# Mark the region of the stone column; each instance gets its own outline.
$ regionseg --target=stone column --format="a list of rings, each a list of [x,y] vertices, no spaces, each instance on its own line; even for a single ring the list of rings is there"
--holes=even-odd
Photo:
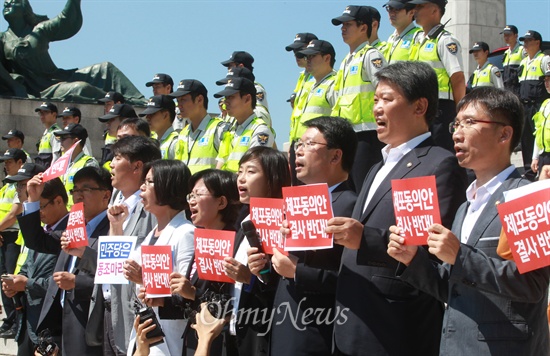
[[[473,58],[468,52],[474,42],[479,41],[486,42],[489,46],[491,51],[498,48],[506,46],[500,33],[506,24],[506,5],[505,0],[448,0],[445,14],[442,20],[443,24],[449,19],[451,19],[446,28],[457,37],[462,46],[462,52],[464,63],[464,69],[467,80],[477,65]]]

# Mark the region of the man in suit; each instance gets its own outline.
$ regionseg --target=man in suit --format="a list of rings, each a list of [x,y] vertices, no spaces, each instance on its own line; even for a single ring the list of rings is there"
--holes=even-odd
[[[80,258],[69,255],[64,251],[59,254],[55,268],[52,281],[50,281],[38,323],[37,331],[54,327],[58,335],[62,335],[60,347],[63,355],[102,355],[101,347],[87,345],[86,328],[91,297],[94,284],[94,274],[88,273],[79,267]],[[71,191],[75,204],[83,201],[88,243],[91,248],[97,248],[97,237],[103,235],[109,235],[109,221],[106,215],[106,211],[111,195],[112,189],[110,175],[104,168],[84,167],[74,175],[74,187]],[[46,234],[40,225],[40,221],[37,202],[44,188],[41,173],[31,179],[27,185],[29,200],[20,219],[21,223],[28,229],[27,238],[25,242],[28,247],[37,251],[47,253],[58,253],[67,240],[64,236]]]
[[[547,354],[549,349],[549,333],[546,314],[550,267],[546,267],[523,274],[519,273],[514,261],[501,259],[496,250],[502,228],[496,205],[504,200],[503,192],[527,184],[527,180],[522,178],[510,161],[511,152],[521,139],[523,123],[523,112],[521,103],[513,93],[492,88],[480,88],[464,97],[459,104],[457,117],[452,127],[456,155],[461,166],[473,170],[476,178],[466,192],[468,202],[462,205],[458,211],[451,230],[435,223],[429,230],[428,251],[404,245],[397,228],[393,226],[388,247],[388,254],[401,262],[397,274],[403,280],[447,303],[442,331],[440,355],[453,355],[458,353],[470,355],[524,355]],[[430,263],[430,253],[436,256],[445,263],[437,266]]]
[[[437,355],[443,311],[443,303],[395,278],[396,261],[386,254],[390,225],[396,225],[391,188],[391,180],[435,175],[442,222],[449,226],[459,205],[464,201],[465,174],[451,153],[434,145],[428,126],[437,114],[437,79],[432,68],[423,63],[402,61],[384,68],[376,74],[379,81],[374,97],[374,116],[376,120],[378,139],[386,144],[382,151],[383,161],[375,165],[367,175],[351,218],[337,217],[329,220],[326,233],[334,233],[335,242],[344,246],[336,291],[336,308],[346,309],[347,322],[334,324],[334,349],[335,355]]]
[[[110,229],[109,234],[113,236],[137,236],[136,247],[140,245],[156,224],[155,216],[144,210],[139,196],[144,166],[148,163],[161,158],[161,153],[157,143],[150,138],[139,136],[130,136],[119,139],[112,147],[114,157],[110,164],[112,184],[115,189],[108,212],[110,223]],[[90,306],[90,315],[87,327],[87,334],[93,338],[87,341],[93,344],[103,345],[103,355],[126,355],[135,316],[132,308],[135,297],[135,284],[131,282],[127,285],[97,285],[94,289],[92,302]],[[73,249],[67,252],[81,258],[80,269],[94,275],[97,267],[97,251],[89,247]]]
[[[334,308],[337,275],[343,247],[336,244],[332,249],[297,252],[286,256],[275,249],[271,262],[276,272],[284,278],[279,280],[274,301],[274,308],[279,308],[272,321],[271,355],[331,355],[332,336],[334,320],[341,320],[342,316]],[[349,185],[348,180],[357,147],[357,141],[353,126],[344,118],[323,116],[302,123],[306,128],[305,132],[295,144],[296,160],[296,174],[298,179],[307,184],[327,183],[331,194],[334,216],[350,217],[357,197]],[[259,271],[265,263],[249,261],[249,266],[254,267]]]

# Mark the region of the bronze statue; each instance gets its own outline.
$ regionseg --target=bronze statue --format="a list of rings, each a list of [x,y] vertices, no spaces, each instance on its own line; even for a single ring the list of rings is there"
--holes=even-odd
[[[88,102],[95,102],[107,92],[112,90],[122,93],[128,102],[134,104],[145,104],[145,99],[139,91],[121,71],[111,63],[106,62],[79,69],[61,69],[56,66],[48,53],[49,43],[53,41],[65,40],[73,36],[80,30],[83,20],[81,8],[81,0],[68,0],[64,8],[60,14],[51,20],[46,16],[35,14],[28,0],[5,0],[3,14],[9,25],[8,29],[0,35],[1,50],[0,55],[1,62],[0,71],[0,95],[23,97],[30,97],[54,100]]]

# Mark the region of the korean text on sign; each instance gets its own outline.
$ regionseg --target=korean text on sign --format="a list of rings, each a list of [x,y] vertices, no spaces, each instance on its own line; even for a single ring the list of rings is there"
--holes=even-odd
[[[261,236],[263,251],[268,254],[273,254],[273,248],[277,248],[281,252],[287,255],[289,254],[284,251],[284,241],[280,232],[284,216],[283,213],[283,199],[253,198],[250,199],[250,218],[254,225],[257,229],[257,233]]]
[[[525,273],[543,267],[550,265],[550,189],[544,189],[507,202],[499,204],[497,208],[511,251],[520,273]]]
[[[226,276],[223,265],[225,257],[231,257],[233,254],[233,249],[235,236],[235,232],[229,231],[202,229],[195,229],[195,267],[200,279],[213,281],[234,283],[234,280]]]
[[[81,202],[72,206],[69,216],[67,226],[65,233],[66,237],[69,239],[69,243],[68,248],[74,248],[88,245],[88,239],[85,226],[86,226],[85,221],[83,209],[83,203]]]
[[[80,140],[79,140],[68,150],[61,157],[51,164],[51,165],[44,173],[42,177],[42,182],[46,182],[50,180],[61,176],[66,173],[68,165],[75,147],[79,144]]]
[[[172,253],[171,246],[143,245],[141,247],[141,260],[142,266],[143,284],[146,289],[146,296],[150,298],[171,296],[169,278],[173,270]]]
[[[283,188],[283,196],[285,213],[291,232],[290,236],[286,236],[285,247],[285,251],[325,249],[333,247],[333,236],[325,233],[325,229],[327,225],[327,221],[333,217],[331,201],[330,195],[327,184],[316,184],[310,185]]]
[[[428,234],[427,230],[433,223],[441,223],[435,176],[426,176],[407,179],[392,180],[392,196],[396,221],[396,225],[401,228],[401,233],[405,239],[405,244],[410,245],[426,245]]]
[[[130,256],[135,247],[137,237],[133,236],[100,236],[98,240],[98,245],[97,268],[94,283],[97,284],[128,284],[128,280],[124,277],[122,268],[124,263]]]

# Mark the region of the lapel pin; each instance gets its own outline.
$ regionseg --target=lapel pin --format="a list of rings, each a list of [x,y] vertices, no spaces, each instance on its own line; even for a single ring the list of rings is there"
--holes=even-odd
[[[500,204],[500,202],[498,199],[495,203],[495,207],[496,206]]]
[[[407,164],[407,168],[410,168],[412,166],[412,162],[408,162]]]

